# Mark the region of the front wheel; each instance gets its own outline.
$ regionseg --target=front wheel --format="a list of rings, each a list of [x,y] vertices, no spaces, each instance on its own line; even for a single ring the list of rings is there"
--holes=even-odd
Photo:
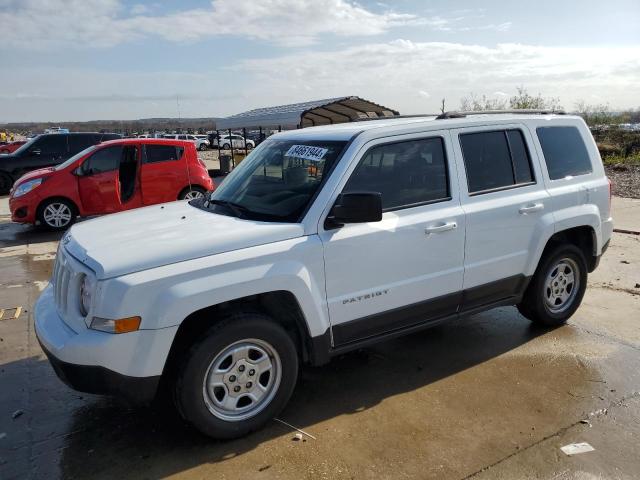
[[[37,216],[42,226],[51,230],[64,230],[73,224],[77,217],[76,208],[70,201],[63,199],[50,199],[44,201],[39,207]]]
[[[199,148],[200,151],[204,151],[207,150],[207,145],[204,143],[202,143]]]
[[[296,349],[291,337],[284,329],[267,316],[257,313],[238,313],[212,327],[200,342],[194,345],[186,354],[178,370],[174,388],[174,400],[181,415],[196,428],[204,434],[217,439],[237,438],[261,427],[281,411],[289,400],[296,382],[298,370],[298,358]]]
[[[534,276],[525,293],[522,302],[517,306],[520,312],[533,322],[549,326],[555,326],[563,324],[573,315],[580,305],[586,289],[587,279],[587,265],[582,251],[574,245],[564,244],[556,247],[543,257]]]

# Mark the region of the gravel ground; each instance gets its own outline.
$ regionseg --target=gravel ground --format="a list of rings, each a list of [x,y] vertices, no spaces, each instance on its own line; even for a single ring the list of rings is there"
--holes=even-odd
[[[640,165],[630,165],[616,164],[618,165],[607,166],[605,167],[607,175],[611,180],[613,185],[613,194],[622,197],[640,199]]]

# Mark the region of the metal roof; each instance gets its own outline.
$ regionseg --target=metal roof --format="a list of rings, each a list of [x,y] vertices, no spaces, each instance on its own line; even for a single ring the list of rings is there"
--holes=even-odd
[[[216,125],[218,129],[259,128],[279,128],[288,129],[350,122],[368,118],[391,117],[399,115],[398,111],[383,106],[356,96],[347,96],[278,106],[255,109],[217,120]]]

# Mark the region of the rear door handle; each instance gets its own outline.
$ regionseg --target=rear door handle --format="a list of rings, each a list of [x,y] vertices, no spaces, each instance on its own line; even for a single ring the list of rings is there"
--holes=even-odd
[[[429,226],[425,228],[425,234],[430,235],[430,234],[439,233],[455,229],[457,228],[457,222],[447,222]]]
[[[529,204],[524,206],[519,209],[519,213],[524,215],[535,212],[540,211],[544,209],[544,204],[542,203],[532,203],[534,204]]]

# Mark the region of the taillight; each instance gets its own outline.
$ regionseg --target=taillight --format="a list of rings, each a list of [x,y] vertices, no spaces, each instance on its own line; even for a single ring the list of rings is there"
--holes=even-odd
[[[611,179],[607,177],[608,184],[609,190],[609,216],[611,216],[612,198],[612,183]]]

